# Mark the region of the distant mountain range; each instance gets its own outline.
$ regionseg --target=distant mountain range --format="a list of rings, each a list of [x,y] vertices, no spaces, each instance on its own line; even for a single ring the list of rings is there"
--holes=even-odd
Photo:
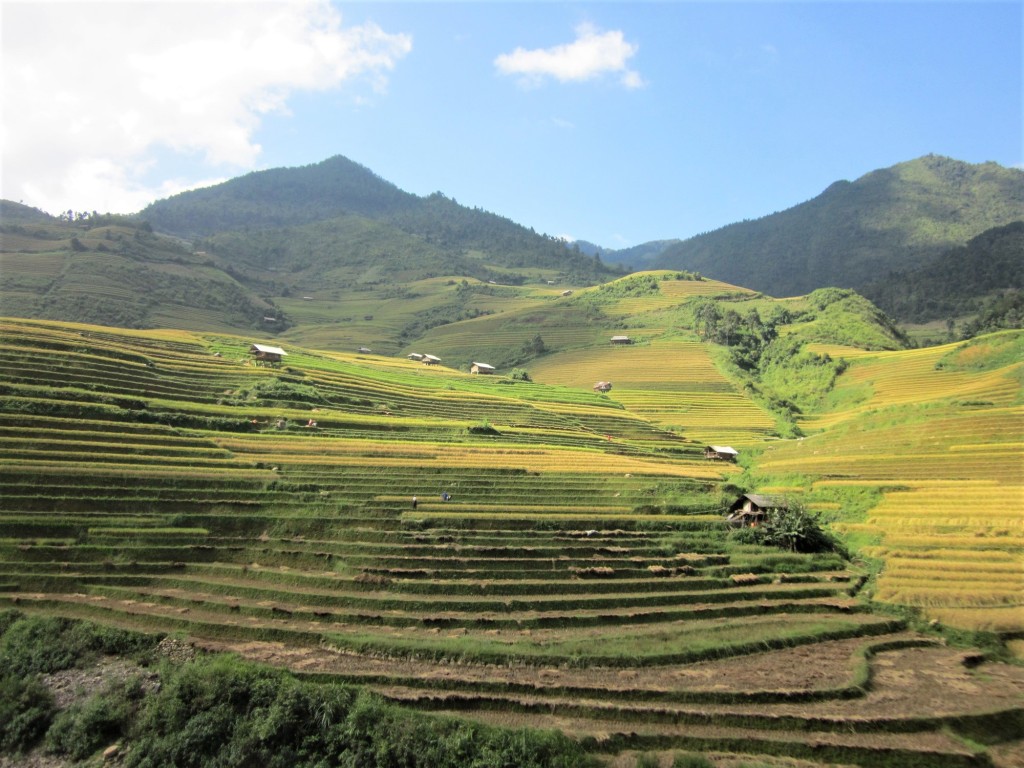
[[[573,245],[577,246],[582,252],[592,256],[597,256],[606,262],[622,266],[634,271],[648,270],[666,250],[682,241],[678,239],[649,241],[626,249],[606,249],[596,244],[581,240],[574,241]]]
[[[853,182],[838,181],[813,200],[758,220],[738,223],[688,240],[660,240],[621,250],[604,249],[586,241],[567,243],[489,212],[464,206],[438,192],[423,198],[406,192],[340,155],[310,166],[262,171],[158,201],[134,216],[88,215],[56,218],[7,200],[0,207],[0,313],[135,327],[172,327],[231,331],[251,329],[303,338],[310,343],[374,343],[400,349],[431,328],[523,306],[539,296],[610,281],[627,271],[660,268],[689,271],[782,297],[833,285],[861,290],[897,319],[922,321],[980,311],[983,299],[1019,290],[1021,281],[1020,233],[1024,215],[1024,172],[990,163],[974,165],[932,155],[871,173]]]
[[[738,223],[671,245],[656,259],[652,267],[691,270],[777,296],[801,295],[825,285],[860,289],[896,271],[909,274],[990,229],[1024,220],[1024,171],[989,163],[974,165],[939,156],[931,155],[867,174],[853,182],[838,181],[810,201],[760,219]]]

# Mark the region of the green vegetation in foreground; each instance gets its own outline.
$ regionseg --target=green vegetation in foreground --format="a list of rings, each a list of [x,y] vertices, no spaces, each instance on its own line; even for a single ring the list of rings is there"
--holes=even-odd
[[[38,745],[48,754],[76,761],[88,759],[117,742],[121,763],[132,768],[263,766],[270,768],[300,768],[308,766],[439,768],[565,768],[597,764],[585,756],[579,744],[554,731],[507,730],[406,711],[369,692],[338,684],[301,682],[289,673],[219,654],[178,662],[162,659],[156,651],[158,636],[137,634],[74,621],[0,612],[0,753],[16,757]],[[100,654],[115,653],[138,665],[123,681],[110,681],[59,712],[41,676],[94,663]]]

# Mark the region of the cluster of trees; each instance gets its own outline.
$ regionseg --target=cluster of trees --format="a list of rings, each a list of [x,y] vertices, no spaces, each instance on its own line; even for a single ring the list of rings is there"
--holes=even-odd
[[[1019,289],[1006,291],[986,301],[981,307],[976,317],[966,323],[962,330],[961,337],[965,340],[982,334],[1004,329],[1017,329],[1024,328],[1024,293]]]
[[[76,211],[70,209],[59,213],[56,218],[60,221],[71,224],[84,225],[88,228],[92,228],[104,226],[124,226],[149,232],[153,231],[151,225],[145,220],[139,220],[134,217],[122,214],[106,213],[101,214],[96,211]]]
[[[691,303],[694,329],[703,340],[730,347],[734,361],[741,369],[750,371],[756,368],[765,349],[778,335],[776,326],[790,322],[791,316],[784,308],[773,306],[770,314],[764,317],[754,308],[742,314],[724,303],[710,298],[700,298]]]

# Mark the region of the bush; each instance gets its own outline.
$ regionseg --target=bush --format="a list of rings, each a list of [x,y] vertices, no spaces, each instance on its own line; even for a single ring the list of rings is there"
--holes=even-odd
[[[401,766],[408,768],[562,768],[590,765],[577,743],[557,732],[504,731],[462,721],[428,717],[401,709],[364,690],[357,695],[344,686],[306,684],[283,672],[224,657],[201,659],[170,673],[160,691],[147,699],[134,731],[134,743],[125,757],[126,766],[245,766],[258,765],[273,768],[331,765],[341,768],[365,768]]]
[[[755,529],[760,540],[765,545],[774,546],[794,552],[807,553],[836,552],[846,557],[845,549],[829,534],[821,526],[816,515],[812,514],[800,505],[795,504],[787,508],[782,508],[769,511],[762,525]]]
[[[0,679],[0,753],[19,753],[31,748],[43,735],[49,726],[55,710],[53,698],[46,686],[35,676],[23,678],[13,675],[3,675]]]
[[[24,676],[36,673],[49,673],[70,668],[99,654],[116,654],[127,655],[152,648],[159,638],[93,624],[52,617],[20,617],[9,625],[0,639],[0,668],[9,674]]]
[[[46,747],[49,752],[66,756],[74,760],[82,760],[125,734],[143,694],[138,679],[116,683],[82,703],[74,705],[59,714],[46,734]]]

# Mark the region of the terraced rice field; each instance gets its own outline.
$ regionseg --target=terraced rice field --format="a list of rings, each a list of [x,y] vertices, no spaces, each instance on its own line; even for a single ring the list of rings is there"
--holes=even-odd
[[[883,502],[872,510],[866,523],[850,525],[850,529],[876,537],[880,544],[866,549],[866,554],[883,558],[886,564],[877,582],[875,599],[925,609],[929,615],[947,624],[998,631],[1016,630],[1024,625],[1024,521],[1020,503],[1024,498],[1024,485],[1009,485],[994,481],[924,482],[886,493]]]
[[[648,274],[666,279],[659,280],[657,294],[638,297],[628,297],[620,299],[606,309],[611,316],[628,317],[647,312],[655,312],[661,309],[673,307],[691,298],[704,296],[743,295],[753,297],[757,294],[752,290],[715,280],[706,279],[698,281],[692,280],[676,280],[672,272],[655,271]]]
[[[535,379],[547,383],[588,389],[597,381],[611,381],[614,387],[607,396],[633,413],[662,428],[669,428],[698,443],[749,445],[761,441],[775,430],[774,419],[736,388],[717,368],[703,343],[677,340],[658,340],[649,344],[622,346],[605,345],[598,349],[589,349],[548,356],[532,365]]]
[[[346,679],[413,707],[505,724],[563,728],[612,765],[631,760],[635,750],[695,750],[754,756],[786,756],[834,765],[990,765],[985,749],[961,737],[1012,731],[1020,721],[1024,672],[1002,664],[966,665],[971,657],[908,631],[903,621],[867,611],[857,596],[863,576],[837,555],[800,555],[731,541],[714,493],[732,474],[699,458],[698,445],[601,396],[562,387],[513,386],[409,363],[295,349],[282,369],[254,367],[245,361],[246,340],[181,333],[138,332],[6,319],[0,325],[0,357],[5,371],[0,418],[0,605],[84,618],[151,631],[181,631],[201,644],[290,667],[315,679]]]
[[[1021,382],[1022,363],[1013,352],[1020,332],[994,336],[983,343],[874,354],[852,358],[850,370],[841,378],[836,395],[848,404],[805,422],[807,428],[829,427],[824,432],[774,448],[760,459],[759,470],[778,475],[801,475],[816,489],[856,484],[884,489],[883,501],[868,513],[866,520],[846,525],[845,530],[877,543],[864,551],[885,561],[875,592],[875,600],[919,608],[925,615],[952,626],[1012,633],[1024,630],[1024,431]]]

